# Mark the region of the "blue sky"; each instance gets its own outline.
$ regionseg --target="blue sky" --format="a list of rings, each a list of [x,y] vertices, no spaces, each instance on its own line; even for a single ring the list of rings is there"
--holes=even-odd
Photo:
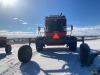
[[[17,31],[33,32],[36,31],[37,27],[39,26],[44,27],[44,20],[45,16],[52,15],[59,15],[61,13],[66,16],[68,25],[72,24],[73,25],[76,27],[77,26],[82,27],[86,26],[88,27],[93,26],[100,25],[100,0],[15,0],[17,1],[12,3],[14,4],[10,5],[11,4],[5,5],[3,4],[3,0],[0,0],[0,30]]]

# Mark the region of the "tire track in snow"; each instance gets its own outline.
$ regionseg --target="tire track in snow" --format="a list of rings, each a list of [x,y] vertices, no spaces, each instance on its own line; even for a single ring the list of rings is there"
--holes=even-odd
[[[0,59],[0,67],[4,64],[5,64],[9,61],[15,59],[14,57],[16,56],[13,54],[10,55],[7,55],[6,58],[2,59],[1,61]]]
[[[5,52],[5,58],[1,59],[0,60],[0,67],[10,61],[17,58],[16,55],[17,57],[18,50],[21,45],[12,45],[12,52],[7,54]]]

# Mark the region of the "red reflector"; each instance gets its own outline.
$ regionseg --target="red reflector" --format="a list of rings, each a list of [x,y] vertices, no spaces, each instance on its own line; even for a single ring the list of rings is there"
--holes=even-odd
[[[59,39],[59,37],[57,33],[55,33],[53,37],[53,39]]]

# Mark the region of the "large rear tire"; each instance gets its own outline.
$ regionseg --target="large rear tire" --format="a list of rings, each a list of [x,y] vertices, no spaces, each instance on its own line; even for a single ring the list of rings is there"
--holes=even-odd
[[[5,52],[7,53],[11,53],[11,50],[12,48],[10,44],[7,44],[5,48]]]
[[[25,63],[29,62],[32,57],[32,48],[28,45],[24,45],[20,47],[18,53],[18,57],[19,61],[23,62],[21,63]]]
[[[83,43],[85,44],[81,44],[80,47],[80,56],[81,66],[83,66],[87,65],[88,62],[90,57],[90,48],[87,44]]]
[[[70,41],[68,45],[69,46],[69,50],[74,51],[76,51],[77,47],[77,38],[73,36],[71,38],[70,36]]]

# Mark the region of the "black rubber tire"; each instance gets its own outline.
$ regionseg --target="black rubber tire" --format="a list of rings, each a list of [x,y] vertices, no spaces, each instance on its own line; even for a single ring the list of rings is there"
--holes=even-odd
[[[84,43],[85,44],[81,44],[80,47],[80,56],[81,66],[87,65],[88,62],[90,57],[90,47],[88,45]]]
[[[44,46],[43,42],[45,42],[43,40],[45,39],[41,37],[37,37],[39,38],[36,38],[36,43],[35,41],[36,47],[37,52],[39,52],[43,50],[43,46]]]
[[[77,38],[73,36],[71,38],[70,36],[70,41],[68,45],[69,46],[69,50],[74,51],[78,50],[77,49]]]
[[[36,43],[36,48],[37,52],[39,52],[43,50],[43,45],[40,43]]]
[[[18,57],[19,61],[23,62],[21,63],[26,63],[30,61],[32,57],[32,48],[28,45],[24,45],[20,47],[18,53]]]
[[[10,44],[7,44],[5,48],[5,52],[7,53],[11,53],[12,48]]]

